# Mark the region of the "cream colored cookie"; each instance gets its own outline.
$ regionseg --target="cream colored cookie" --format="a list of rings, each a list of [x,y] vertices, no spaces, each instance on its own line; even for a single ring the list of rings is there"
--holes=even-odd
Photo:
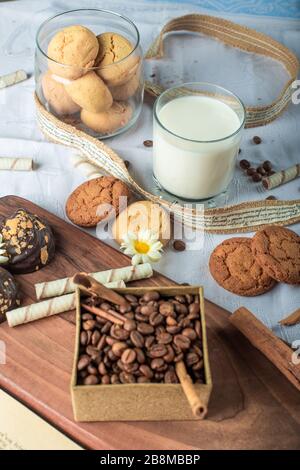
[[[48,57],[53,60],[49,60],[49,68],[57,75],[70,79],[75,79],[83,75],[89,68],[93,66],[99,50],[99,44],[97,39],[93,32],[81,25],[74,25],[65,28],[60,31],[53,37],[48,46]],[[59,65],[64,63],[65,67],[61,65]]]
[[[124,127],[129,121],[132,115],[132,110],[131,106],[127,103],[123,102],[114,102],[111,108],[104,112],[98,113],[92,113],[82,108],[81,115],[81,119],[84,124],[88,127],[96,132],[99,132],[105,134],[109,134],[115,131],[120,128]]]
[[[139,87],[140,81],[140,71],[138,70],[131,79],[122,85],[117,86],[113,87],[110,87],[110,91],[112,95],[114,100],[121,101],[126,100],[133,96],[135,94]]]
[[[48,103],[51,109],[58,115],[62,115],[73,114],[79,111],[80,107],[73,101],[66,91],[64,85],[53,78],[51,72],[49,71],[43,75],[42,80],[42,88],[44,96]]]
[[[140,62],[140,57],[131,55],[133,48],[132,44],[124,37],[116,33],[109,32],[98,35],[97,37],[99,45],[99,52],[95,62],[95,66],[99,67],[98,73],[109,86],[116,86],[124,84],[133,77],[137,70]]]
[[[65,89],[75,103],[87,111],[94,113],[102,112],[108,110],[112,106],[113,100],[112,96],[108,88],[100,77],[96,73],[91,71],[79,78],[65,85]]]
[[[158,238],[165,247],[167,245],[171,237],[171,226],[169,214],[157,204],[155,204],[149,201],[138,201],[128,206],[116,219],[113,225],[112,230],[113,236],[117,242],[121,245],[124,236],[130,231],[137,234],[140,230],[149,230],[154,233],[156,233]]]

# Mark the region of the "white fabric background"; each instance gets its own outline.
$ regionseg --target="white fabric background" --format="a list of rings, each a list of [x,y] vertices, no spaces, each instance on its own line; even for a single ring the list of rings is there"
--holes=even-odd
[[[34,80],[33,76],[27,82],[0,91],[0,156],[32,156],[38,169],[32,173],[0,172],[0,196],[12,194],[27,198],[64,218],[64,204],[69,193],[86,178],[83,174],[73,169],[70,157],[73,151],[46,141],[36,126],[33,98]],[[287,77],[280,65],[272,61],[226,48],[220,43],[199,36],[183,35],[169,38],[166,42],[166,58],[161,61],[151,61],[146,64],[146,75],[156,74],[155,80],[166,86],[189,80],[211,81],[224,86],[239,94],[247,104],[256,104],[268,101],[276,96]],[[243,298],[229,293],[218,286],[211,277],[208,270],[208,258],[212,250],[225,236],[207,235],[203,250],[175,253],[171,248],[167,249],[163,259],[155,268],[177,281],[204,285],[206,297],[232,312],[242,304],[254,312],[265,324],[289,342],[300,339],[300,327],[280,328],[277,321],[300,306],[300,288],[281,284],[269,293],[256,298]],[[31,75],[34,71],[35,32],[40,23],[53,14],[66,10],[83,6],[81,1],[48,0],[44,1],[24,0],[20,2],[0,3],[0,75],[23,68]],[[242,156],[257,163],[269,158],[280,169],[300,161],[300,105],[291,105],[282,117],[266,127],[245,131],[242,144]],[[190,12],[208,12],[185,4],[134,1],[127,2],[110,0],[109,9],[123,13],[135,21],[141,32],[142,44],[145,51],[164,23],[173,17]],[[125,159],[129,160],[136,178],[146,186],[151,187],[152,150],[143,147],[143,141],[152,137],[152,108],[147,102],[137,126],[126,134],[107,142]],[[270,34],[300,55],[300,20],[279,19],[236,15],[222,16]],[[235,178],[228,196],[228,202],[264,198],[268,195],[258,186],[251,183],[237,169]],[[288,199],[299,198],[300,180],[272,191],[275,196]],[[107,7],[107,2],[99,0],[84,2],[84,7]],[[260,135],[264,142],[259,146],[254,146],[251,141],[253,135]],[[300,223],[294,228],[300,235]],[[114,241],[108,241],[115,247]]]

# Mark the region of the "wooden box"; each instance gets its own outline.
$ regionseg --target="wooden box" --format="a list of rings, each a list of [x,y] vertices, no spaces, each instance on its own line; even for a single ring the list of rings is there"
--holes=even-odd
[[[75,353],[71,385],[71,393],[74,417],[76,421],[142,421],[175,420],[192,420],[196,419],[193,414],[180,384],[170,384],[148,383],[144,384],[86,385],[77,385],[77,366],[80,344],[80,324],[81,320],[80,303],[81,292],[77,290],[76,336],[75,343]],[[198,294],[200,298],[200,313],[202,328],[202,343],[205,378],[205,384],[195,384],[196,390],[203,403],[207,406],[209,401],[212,385],[208,354],[206,331],[203,289],[202,287],[190,287],[174,286],[170,287],[124,288],[115,290],[121,294],[142,295],[146,292],[153,290],[157,291],[162,295]]]

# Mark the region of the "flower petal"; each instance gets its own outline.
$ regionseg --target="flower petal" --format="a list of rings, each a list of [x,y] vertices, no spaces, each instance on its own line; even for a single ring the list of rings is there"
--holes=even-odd
[[[141,263],[142,262],[142,258],[141,255],[137,254],[135,254],[132,258],[132,265],[137,265]]]

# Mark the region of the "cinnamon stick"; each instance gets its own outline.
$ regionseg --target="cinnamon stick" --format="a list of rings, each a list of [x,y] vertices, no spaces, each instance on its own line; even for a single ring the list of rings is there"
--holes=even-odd
[[[248,310],[244,307],[241,307],[232,314],[229,321],[240,330],[251,343],[255,347],[265,355],[285,376],[299,391],[300,389],[300,365],[295,364],[292,362],[293,350],[281,340],[270,330],[264,325]]]
[[[300,308],[285,318],[278,323],[284,326],[291,326],[296,324],[300,322]]]
[[[99,316],[115,324],[122,325],[124,324],[124,317],[117,312],[107,311],[101,309],[97,307],[90,306],[86,304],[81,304],[83,308],[89,312]]]
[[[204,418],[207,412],[207,408],[202,402],[196,391],[196,390],[191,378],[187,372],[185,365],[183,361],[179,361],[175,366],[177,375],[183,390],[188,401],[191,407],[194,416],[200,419]]]

